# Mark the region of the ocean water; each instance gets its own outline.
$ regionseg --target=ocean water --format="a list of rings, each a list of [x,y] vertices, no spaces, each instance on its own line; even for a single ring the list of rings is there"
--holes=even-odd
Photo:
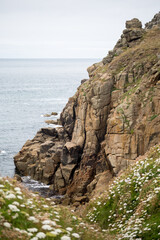
[[[13,156],[19,151],[28,139],[32,139],[40,128],[49,126],[44,121],[48,119],[55,119],[56,117],[46,118],[42,115],[49,114],[54,111],[60,114],[68,100],[69,97],[73,96],[82,79],[89,78],[86,69],[94,63],[99,61],[99,59],[31,59],[18,59],[20,60],[12,59],[0,59],[0,176],[6,176],[13,177],[15,168],[13,160]]]

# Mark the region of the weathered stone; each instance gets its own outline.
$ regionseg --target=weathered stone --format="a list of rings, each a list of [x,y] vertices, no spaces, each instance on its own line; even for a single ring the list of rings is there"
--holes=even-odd
[[[47,120],[44,122],[48,124],[48,125],[52,124],[57,125],[59,124],[59,121],[57,120]]]
[[[73,206],[77,208],[78,207],[80,206],[80,202],[75,202],[74,201]]]
[[[55,176],[54,182],[55,186],[55,190],[57,190],[61,188],[65,187],[65,183],[62,173],[61,169],[60,168],[56,171]]]
[[[79,203],[87,202],[88,201],[88,197],[86,196],[80,196],[82,197],[77,197],[73,198],[73,202],[81,202]]]
[[[57,137],[57,130],[54,128],[42,128],[38,133],[42,134],[40,133],[45,134],[50,136],[54,136]]]
[[[89,193],[93,193],[92,192],[95,188],[96,187],[97,181],[95,178],[90,184],[88,184],[87,188],[87,192]]]
[[[85,83],[85,82],[89,80],[87,79],[83,79],[82,81],[81,79],[81,84]]]
[[[126,37],[127,42],[132,42],[130,41],[136,40],[141,38],[144,32],[142,29],[125,29],[123,32],[125,39]]]
[[[55,144],[51,141],[46,141],[46,142],[40,145],[40,152],[43,153],[49,150],[49,148],[50,148]]]
[[[136,18],[131,19],[133,20],[126,21],[126,27],[127,29],[136,28],[140,28],[141,30],[142,26],[142,23]]]
[[[66,183],[68,184],[70,179],[71,179],[73,172],[76,166],[76,164],[69,164],[65,165],[65,166],[61,164],[61,168],[63,177]]]
[[[61,161],[63,165],[70,164],[77,164],[79,160],[79,155],[80,157],[81,150],[80,146],[79,146],[72,142],[67,142],[64,146],[62,154],[62,158]]]
[[[56,112],[53,112],[50,114],[55,116],[59,114]]]
[[[160,12],[158,13],[155,15],[154,15],[153,19],[149,22],[145,24],[145,28],[148,29],[150,29],[154,27],[155,26],[156,26],[160,27]]]

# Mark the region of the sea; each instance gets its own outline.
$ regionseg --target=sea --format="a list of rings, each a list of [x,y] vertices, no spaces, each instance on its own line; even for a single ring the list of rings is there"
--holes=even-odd
[[[24,144],[28,139],[32,139],[40,128],[49,126],[45,123],[45,120],[52,119],[54,120],[58,117],[65,106],[69,97],[73,96],[76,91],[77,87],[81,84],[81,80],[89,77],[86,69],[94,63],[99,62],[101,59],[0,59],[0,176],[5,176],[14,177],[15,169],[13,158],[21,149]],[[49,114],[52,112],[57,112],[58,116],[53,116],[48,118],[44,117],[45,114]],[[49,125],[51,127],[56,127],[53,125]]]

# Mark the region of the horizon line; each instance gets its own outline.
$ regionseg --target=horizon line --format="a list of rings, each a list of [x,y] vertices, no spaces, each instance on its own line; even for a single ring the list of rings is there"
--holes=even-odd
[[[49,59],[47,60],[52,59],[103,59],[99,57],[93,57],[95,58],[91,57],[67,57],[69,58],[65,57],[52,57],[54,58],[47,57],[49,58],[45,57],[38,57],[40,58],[34,57],[28,57],[24,58],[26,57],[21,58],[23,57],[18,58],[12,57],[3,57],[5,58],[1,57],[3,58],[0,57],[0,60],[5,60],[10,59],[17,60],[21,60],[26,59],[24,60],[29,59],[29,60],[32,59],[36,59],[34,60],[38,59],[36,60],[41,59]]]

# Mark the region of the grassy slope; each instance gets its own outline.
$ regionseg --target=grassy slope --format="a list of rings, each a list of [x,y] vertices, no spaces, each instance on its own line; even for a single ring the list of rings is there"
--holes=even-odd
[[[114,239],[142,239],[149,240],[153,239],[157,240],[160,239],[160,144],[150,150],[148,156],[144,159],[138,161],[131,167],[117,178],[115,180],[111,185],[106,195],[90,203],[87,216],[89,221],[95,223],[99,223],[101,227],[106,229],[114,234]]]
[[[76,217],[73,212],[62,206],[60,207],[55,205],[52,199],[45,199],[38,196],[38,194],[32,193],[28,191],[22,186],[13,179],[0,178],[0,239],[7,240],[15,240],[22,239],[26,240],[31,239],[35,240],[40,239],[48,239],[46,240],[55,239],[61,239],[65,240],[74,239],[82,239],[86,240],[93,239],[97,239],[101,240],[107,238],[99,230],[94,228],[90,225],[83,222],[82,219]],[[39,236],[39,232],[45,233],[44,234],[40,234],[42,237]],[[49,222],[44,222],[45,220],[49,220]],[[78,232],[78,235],[74,234]]]

